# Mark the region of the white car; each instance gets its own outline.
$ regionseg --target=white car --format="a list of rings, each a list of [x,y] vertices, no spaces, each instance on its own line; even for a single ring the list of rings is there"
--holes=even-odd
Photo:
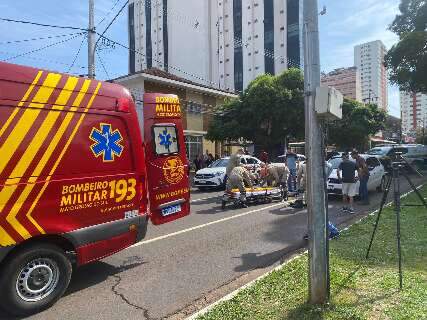
[[[211,188],[218,188],[220,187],[225,188],[226,180],[226,168],[228,164],[230,157],[224,157],[212,163],[209,167],[198,170],[195,175],[194,180],[194,185],[201,190]],[[256,158],[251,156],[246,155],[242,155],[240,158],[242,164],[253,172],[257,172],[263,162]]]
[[[381,163],[378,156],[368,155],[360,155],[365,159],[370,172],[370,176],[368,182],[368,191],[375,191],[373,190],[381,191],[383,190],[386,182],[386,172],[383,165]],[[341,181],[337,178],[337,170],[339,166],[342,161],[342,157],[334,157],[327,162],[332,166],[333,170],[329,176],[327,186],[328,190],[328,194],[341,195],[342,193],[342,185]],[[356,191],[358,196],[360,182],[358,180],[356,183]],[[357,170],[356,172],[356,178],[357,176]]]

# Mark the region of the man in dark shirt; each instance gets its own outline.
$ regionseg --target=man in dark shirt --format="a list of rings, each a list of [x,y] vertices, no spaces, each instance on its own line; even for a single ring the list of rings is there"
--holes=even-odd
[[[356,194],[356,182],[355,173],[357,168],[355,163],[349,160],[349,155],[346,153],[342,155],[343,160],[337,170],[337,175],[339,180],[342,180],[343,209],[344,212],[348,212],[352,215],[354,213],[353,204],[353,198]]]
[[[364,158],[360,156],[357,150],[354,150],[351,154],[352,158],[356,160],[356,165],[360,182],[359,191],[359,195],[361,200],[361,204],[364,205],[369,205],[368,192],[368,187],[367,187],[370,174],[369,171],[368,167]]]

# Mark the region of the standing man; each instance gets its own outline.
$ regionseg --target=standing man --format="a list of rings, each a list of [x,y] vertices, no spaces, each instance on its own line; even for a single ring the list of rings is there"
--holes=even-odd
[[[356,165],[360,182],[359,193],[362,205],[369,205],[368,192],[368,188],[367,186],[370,174],[365,159],[360,156],[357,150],[353,150],[351,154],[352,158],[356,160]]]
[[[343,161],[340,164],[337,170],[337,176],[339,180],[342,180],[342,186],[343,206],[342,210],[351,214],[355,212],[353,208],[353,198],[356,194],[356,180],[355,173],[357,169],[354,162],[350,161],[348,153],[344,153],[342,156]]]
[[[291,192],[295,192],[296,190],[297,167],[298,159],[297,155],[294,153],[289,149],[288,148],[286,155],[286,164],[290,172],[288,180],[288,191]]]
[[[231,156],[228,163],[226,170],[226,176],[229,177],[231,173],[234,168],[240,165],[240,157],[244,154],[244,150],[241,148],[239,149],[238,149],[236,153],[232,155]]]

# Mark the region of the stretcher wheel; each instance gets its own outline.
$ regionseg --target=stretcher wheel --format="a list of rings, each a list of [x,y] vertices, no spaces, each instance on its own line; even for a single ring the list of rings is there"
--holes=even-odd
[[[226,205],[226,201],[224,200],[222,200],[221,203],[221,209],[224,210],[225,210]]]

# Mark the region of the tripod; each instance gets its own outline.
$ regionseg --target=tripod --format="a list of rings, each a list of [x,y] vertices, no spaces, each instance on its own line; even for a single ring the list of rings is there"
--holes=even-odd
[[[418,197],[422,203],[422,205],[405,205],[408,206],[423,206],[427,209],[427,203],[409,177],[403,170],[401,170],[404,165],[411,167],[415,172],[422,176],[416,169],[412,168],[400,154],[396,152],[397,161],[392,162],[392,174],[387,175],[387,178],[378,214],[376,220],[374,228],[366,255],[366,259],[368,259],[371,248],[377,229],[382,212],[387,200],[390,189],[393,181],[394,197],[394,207],[396,215],[396,223],[397,231],[396,235],[397,239],[398,259],[399,279],[399,285],[401,290],[403,286],[402,260],[401,249],[400,217],[401,207],[400,196],[401,198],[400,185],[400,175],[404,176],[410,185],[412,189]]]

